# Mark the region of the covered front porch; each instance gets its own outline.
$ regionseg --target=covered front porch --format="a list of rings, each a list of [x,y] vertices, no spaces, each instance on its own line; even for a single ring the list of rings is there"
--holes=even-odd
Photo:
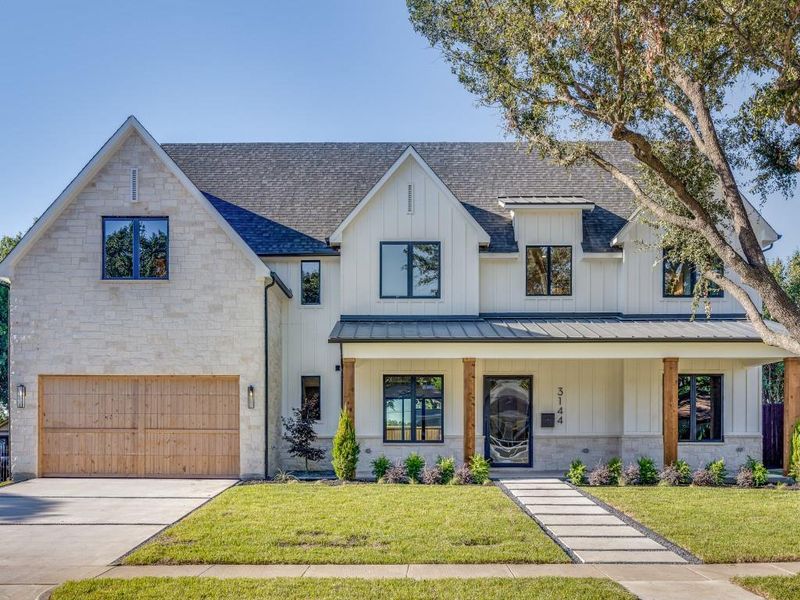
[[[491,459],[495,469],[530,469],[537,472],[563,471],[575,457],[590,466],[617,455],[627,463],[644,454],[666,464],[680,458],[695,466],[723,457],[731,468],[761,454],[761,365],[786,359],[787,423],[799,418],[800,366],[797,359],[764,344],[752,333],[746,336],[747,321],[678,322],[685,337],[678,339],[664,321],[636,322],[638,339],[588,338],[584,324],[571,319],[571,328],[582,337],[496,340],[489,335],[465,340],[452,321],[446,323],[447,339],[414,339],[413,332],[421,330],[406,323],[382,324],[351,328],[336,326],[330,340],[342,343],[343,407],[353,416],[362,451],[361,469],[366,475],[371,459],[382,454],[399,460],[416,451],[432,462],[439,456],[453,456],[459,461],[476,453]],[[394,325],[406,336],[402,339],[386,339]],[[688,337],[687,331],[703,330],[703,336]]]

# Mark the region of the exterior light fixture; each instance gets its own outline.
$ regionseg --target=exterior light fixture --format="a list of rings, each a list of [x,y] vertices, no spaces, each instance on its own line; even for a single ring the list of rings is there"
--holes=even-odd
[[[249,385],[247,389],[247,401],[249,410],[255,408],[255,390],[253,385]]]
[[[26,386],[20,383],[17,387],[17,408],[20,409],[24,408],[25,404],[26,394]]]

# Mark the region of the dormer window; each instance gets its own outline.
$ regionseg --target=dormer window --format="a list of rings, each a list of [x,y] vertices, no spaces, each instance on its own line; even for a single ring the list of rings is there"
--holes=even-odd
[[[381,279],[380,284],[380,298],[440,298],[440,242],[382,242],[380,246]]]
[[[570,296],[572,292],[572,246],[526,246],[526,296]]]

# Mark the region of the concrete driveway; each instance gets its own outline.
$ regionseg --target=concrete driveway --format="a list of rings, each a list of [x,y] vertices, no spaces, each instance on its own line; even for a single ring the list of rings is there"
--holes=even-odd
[[[0,488],[0,600],[35,598],[40,591],[65,580],[96,576],[126,553],[234,484],[233,480],[158,479],[53,479],[31,480]]]

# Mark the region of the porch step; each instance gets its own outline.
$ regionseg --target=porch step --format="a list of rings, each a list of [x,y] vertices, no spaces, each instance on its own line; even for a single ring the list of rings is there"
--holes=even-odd
[[[666,547],[658,541],[647,536],[638,529],[627,524],[589,496],[557,479],[544,477],[540,479],[528,477],[523,479],[500,479],[499,483],[550,535],[571,552],[579,563],[651,563],[656,564],[687,563],[686,559]]]

